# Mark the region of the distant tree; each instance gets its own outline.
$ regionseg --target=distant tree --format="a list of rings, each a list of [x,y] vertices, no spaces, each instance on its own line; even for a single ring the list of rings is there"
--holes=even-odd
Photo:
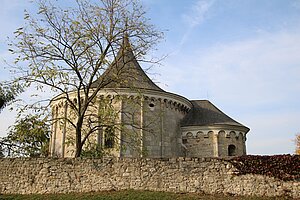
[[[97,128],[93,127],[88,131],[83,131],[85,121],[88,121],[87,116],[88,108],[92,105],[99,91],[105,87],[110,82],[115,81],[106,79],[100,80],[95,88],[91,86],[103,73],[115,58],[125,35],[130,39],[134,51],[137,58],[142,59],[147,51],[161,39],[162,33],[156,30],[145,16],[145,12],[138,0],[99,0],[97,4],[87,0],[76,0],[75,7],[64,9],[52,4],[55,1],[45,0],[38,1],[39,7],[39,12],[33,17],[29,13],[25,13],[26,25],[15,30],[15,37],[9,50],[18,57],[15,59],[16,66],[21,62],[26,64],[19,67],[15,68],[19,75],[15,80],[16,83],[21,83],[27,86],[36,86],[40,91],[51,90],[61,95],[61,99],[67,103],[68,107],[74,111],[74,115],[71,120],[67,115],[65,120],[72,126],[75,131],[75,157],[79,157],[82,153],[82,149],[85,143],[92,134],[98,132]],[[69,96],[70,91],[76,95]],[[101,125],[101,121],[94,124]],[[52,118],[52,120],[61,120],[57,119]]]
[[[2,151],[2,153],[10,157],[20,157],[24,156],[29,157],[46,157],[48,154],[48,150],[50,134],[50,127],[45,119],[41,119],[37,116],[29,115],[25,117],[16,121],[16,123],[11,127],[9,132],[6,137],[0,139],[0,143]]]
[[[300,134],[299,132],[296,136],[295,143],[296,141],[296,148],[295,153],[298,155],[300,155]]]
[[[16,96],[22,92],[23,92],[23,89],[20,84],[16,83],[12,85],[10,85],[6,83],[0,83],[0,111],[16,98]]]

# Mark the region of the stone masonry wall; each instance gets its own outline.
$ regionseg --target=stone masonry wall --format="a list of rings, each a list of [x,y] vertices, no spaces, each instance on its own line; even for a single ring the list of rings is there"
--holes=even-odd
[[[223,160],[211,158],[201,158],[193,159],[185,158],[164,159],[166,160],[154,159],[111,159],[107,158],[103,160],[97,159],[73,159],[69,158],[61,159],[41,159],[17,158],[15,159],[0,159],[0,193],[4,194],[15,193],[25,194],[34,193],[57,193],[86,192],[110,190],[117,190],[130,189],[177,192],[203,192],[211,194],[220,193],[234,195],[269,196],[277,196],[286,195],[296,198],[300,198],[300,181],[286,182],[270,177],[252,174],[237,176],[237,170],[228,162]]]

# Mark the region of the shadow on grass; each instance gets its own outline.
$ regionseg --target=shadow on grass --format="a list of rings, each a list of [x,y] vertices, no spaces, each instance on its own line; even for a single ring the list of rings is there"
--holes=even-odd
[[[281,197],[272,198],[262,197],[246,197],[226,196],[216,195],[196,194],[192,193],[186,194],[179,194],[167,192],[140,191],[128,190],[122,191],[109,191],[105,192],[85,193],[56,194],[43,194],[21,195],[0,195],[0,200],[283,200],[289,198]]]

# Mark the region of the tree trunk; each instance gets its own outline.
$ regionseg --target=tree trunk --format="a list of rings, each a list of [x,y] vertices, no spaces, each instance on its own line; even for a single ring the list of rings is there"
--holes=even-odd
[[[78,157],[80,157],[82,150],[82,143],[80,142],[77,146],[77,141],[76,144],[76,149],[75,154],[75,158]]]
[[[80,157],[82,151],[82,147],[83,145],[81,140],[82,136],[82,131],[83,117],[79,117],[77,122],[76,131],[76,142],[75,146],[76,148],[75,153],[75,157]]]

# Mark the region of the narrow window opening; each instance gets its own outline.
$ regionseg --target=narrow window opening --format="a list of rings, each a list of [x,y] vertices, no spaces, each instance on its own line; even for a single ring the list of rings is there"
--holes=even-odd
[[[236,146],[234,145],[229,145],[228,148],[228,156],[235,156],[236,154]]]
[[[104,147],[107,148],[113,148],[114,146],[115,141],[114,134],[115,136],[113,127],[108,127],[105,129],[104,138]]]

